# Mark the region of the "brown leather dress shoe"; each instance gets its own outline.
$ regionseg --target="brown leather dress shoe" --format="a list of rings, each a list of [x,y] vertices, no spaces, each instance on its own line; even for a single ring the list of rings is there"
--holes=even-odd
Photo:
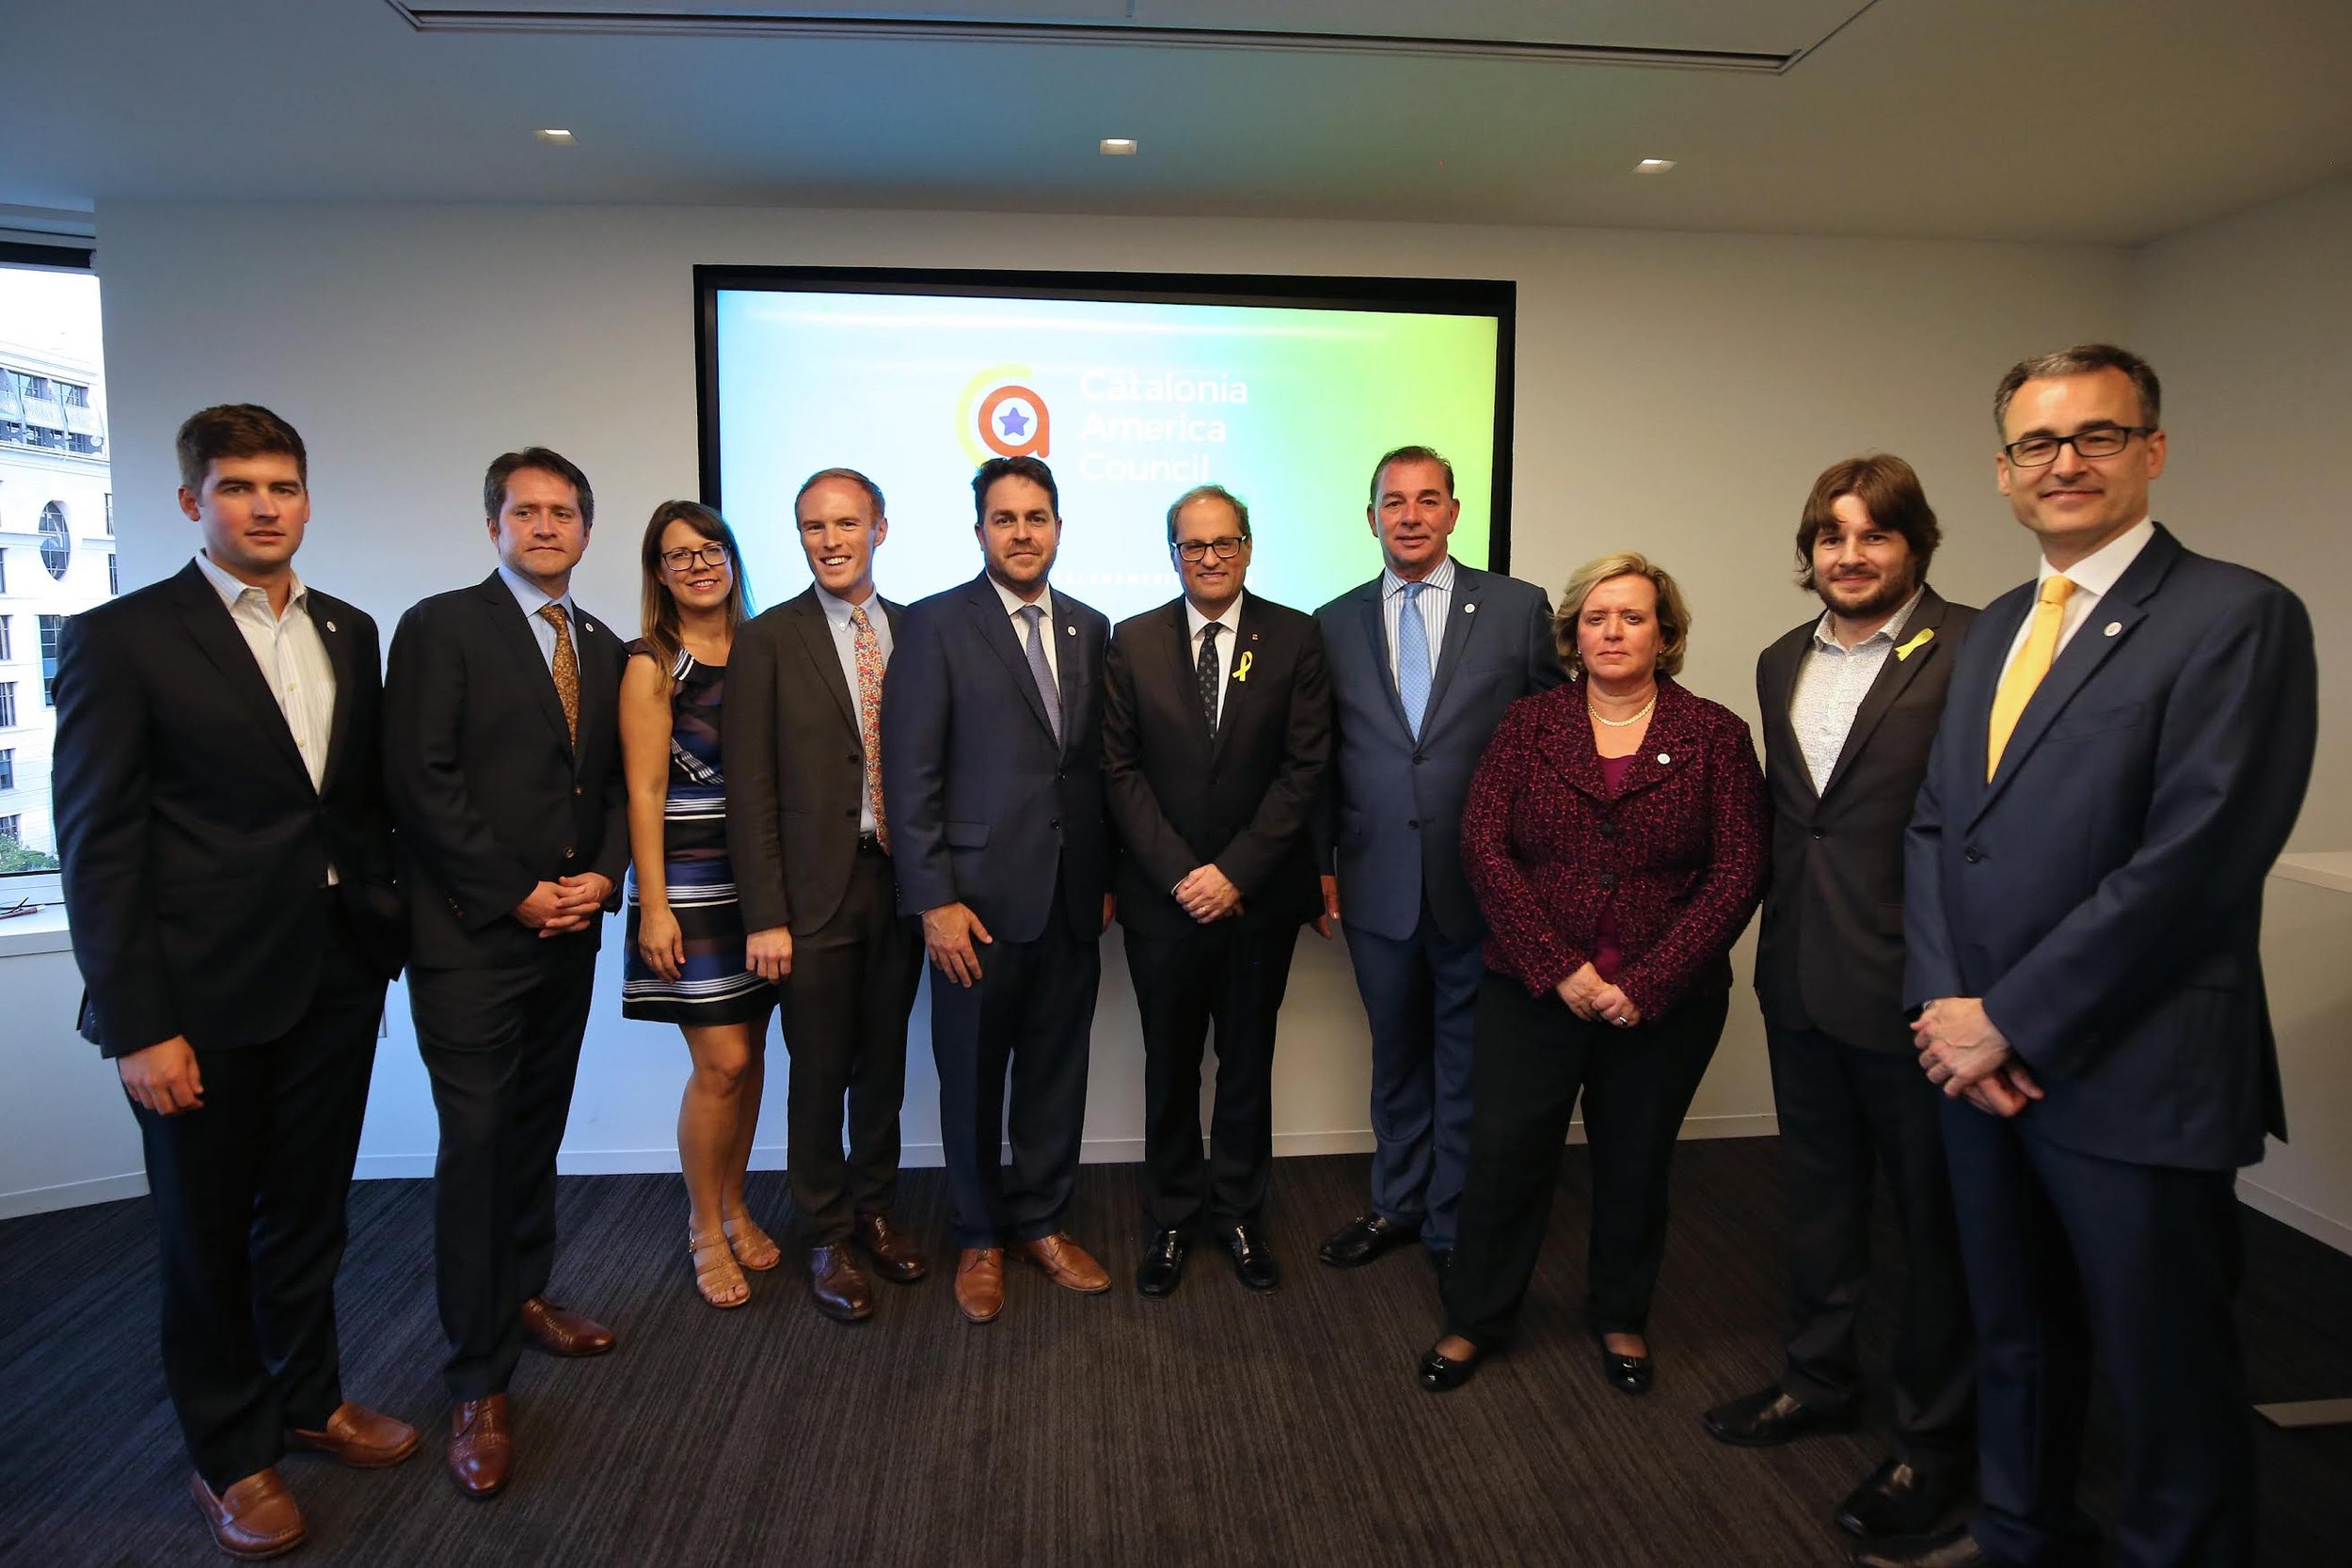
[[[1109,1276],[1101,1264],[1064,1231],[1016,1243],[1018,1253],[1041,1269],[1058,1286],[1084,1293],[1099,1293],[1109,1289]]]
[[[584,1314],[558,1306],[542,1296],[526,1299],[521,1307],[522,1323],[527,1338],[546,1353],[561,1356],[577,1357],[605,1354],[614,1348],[615,1340],[612,1332]]]
[[[885,1214],[860,1214],[854,1223],[853,1239],[871,1259],[876,1273],[896,1283],[913,1283],[925,1277],[929,1270],[926,1259],[913,1239],[896,1227]]]
[[[287,1446],[325,1452],[350,1467],[367,1469],[387,1467],[399,1464],[415,1452],[421,1442],[416,1428],[390,1417],[346,1401],[330,1415],[322,1429],[294,1429],[286,1434]]]
[[[843,1242],[815,1247],[808,1255],[812,1298],[820,1313],[839,1323],[856,1323],[870,1317],[874,1309],[870,1283],[855,1263],[850,1243]]]
[[[1003,1306],[1003,1250],[996,1247],[966,1248],[960,1250],[955,1292],[958,1308],[969,1322],[984,1324],[997,1317]]]
[[[248,1560],[274,1558],[294,1549],[305,1541],[307,1529],[296,1503],[273,1468],[264,1468],[231,1484],[216,1496],[199,1474],[191,1477],[190,1492],[219,1549],[231,1557]]]
[[[512,1460],[512,1440],[507,1394],[501,1392],[482,1400],[460,1402],[453,1406],[448,1451],[448,1468],[459,1490],[470,1497],[486,1498],[501,1492],[507,1484]]]

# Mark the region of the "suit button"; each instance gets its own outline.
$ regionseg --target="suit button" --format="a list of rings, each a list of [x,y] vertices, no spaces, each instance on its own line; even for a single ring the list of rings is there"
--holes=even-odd
[[[563,856],[566,861],[576,858],[576,849],[572,847],[565,847],[562,852]]]
[[[1407,829],[1417,831],[1421,825],[1417,819],[1410,819],[1406,824]]]
[[[1979,863],[1983,857],[1979,848],[1970,845],[1963,852],[1963,858],[1966,863],[1972,864]]]
[[[860,814],[858,808],[852,807],[845,810],[845,816],[850,818],[854,818],[858,817]]]
[[[1060,818],[1054,818],[1049,821],[1049,826],[1056,830],[1059,830],[1061,826]]]
[[[1613,873],[1604,872],[1597,875],[1596,881],[1597,885],[1604,890],[1613,888],[1615,878]]]
[[[1824,839],[1826,835],[1824,831],[1818,829],[1814,829],[1811,832],[1810,836],[1815,840],[1820,840]]]
[[[1613,839],[1618,832],[1618,826],[1613,821],[1604,821],[1598,825],[1599,835],[1605,839]]]
[[[1425,764],[1427,760],[1426,754],[1417,753],[1412,758],[1413,763],[1418,766]]]
[[[576,798],[580,797],[583,793],[582,786],[575,785],[572,792]]]
[[[852,765],[863,765],[863,756],[857,753],[850,753],[846,760]]]

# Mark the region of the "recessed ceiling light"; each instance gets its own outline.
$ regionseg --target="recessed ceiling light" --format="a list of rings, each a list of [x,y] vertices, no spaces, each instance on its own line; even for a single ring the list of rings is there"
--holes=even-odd
[[[1137,150],[1137,143],[1134,138],[1116,137],[1102,139],[1099,143],[1099,151],[1104,155],[1120,156],[1135,155]]]
[[[1677,166],[1677,160],[1652,157],[1641,159],[1634,167],[1634,172],[1644,174],[1661,174],[1671,170]]]
[[[550,127],[539,129],[536,133],[538,138],[550,143],[561,145],[571,145],[574,140],[573,133],[567,129]]]

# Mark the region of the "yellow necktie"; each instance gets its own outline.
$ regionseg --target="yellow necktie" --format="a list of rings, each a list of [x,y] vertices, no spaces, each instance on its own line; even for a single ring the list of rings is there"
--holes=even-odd
[[[2031,626],[2026,641],[1999,684],[1991,711],[1987,769],[1987,782],[1992,779],[2025,708],[2054,662],[2067,601],[2076,585],[2063,575],[2054,575],[2042,582]]]

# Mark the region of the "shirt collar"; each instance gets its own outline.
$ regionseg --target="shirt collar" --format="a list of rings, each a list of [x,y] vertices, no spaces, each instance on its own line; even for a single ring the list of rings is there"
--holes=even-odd
[[[1874,642],[1883,641],[1892,643],[1899,638],[1925,592],[1924,582],[1881,627],[1848,649],[1838,642],[1834,631],[1832,611],[1825,610],[1814,629],[1814,641],[1817,646],[1839,653],[1858,652]]]
[[[1435,590],[1450,592],[1454,579],[1454,562],[1449,553],[1422,581],[1424,586]],[[1408,584],[1391,567],[1383,565],[1382,591],[1384,599],[1401,594]]]
[[[2153,519],[2145,516],[2137,525],[2076,562],[2063,573],[2078,589],[2102,597],[2109,593],[2155,533]],[[2044,558],[2038,566],[2037,584],[2059,573]]]
[[[851,613],[859,607],[824,590],[820,585],[813,585],[819,607],[829,623],[837,629],[845,629],[851,625]],[[878,591],[870,594],[865,605],[868,611],[869,622],[879,618],[878,605],[879,595]]]
[[[224,605],[231,610],[246,594],[261,594],[266,604],[266,591],[255,585],[246,583],[230,575],[200,550],[194,557],[195,563],[222,598]],[[295,576],[290,574],[290,590],[286,605],[289,610],[300,610],[307,613],[307,586]]]
[[[564,606],[567,618],[576,619],[576,608],[567,590],[560,598],[548,594],[542,589],[501,562],[497,572],[515,597],[526,616],[537,616],[546,606],[560,602]]]
[[[1210,618],[1203,616],[1187,595],[1183,601],[1185,612],[1188,641],[1198,642],[1205,626],[1210,624]],[[1242,602],[1247,594],[1245,590],[1220,615],[1215,618],[1216,623],[1225,627],[1228,633],[1237,637]]]
[[[1018,618],[1026,606],[1021,598],[1009,591],[993,576],[989,575],[986,579],[1000,600],[1009,617]],[[1051,590],[1049,585],[1034,602],[1044,613],[1043,621],[1049,625],[1054,621],[1054,609]]]

